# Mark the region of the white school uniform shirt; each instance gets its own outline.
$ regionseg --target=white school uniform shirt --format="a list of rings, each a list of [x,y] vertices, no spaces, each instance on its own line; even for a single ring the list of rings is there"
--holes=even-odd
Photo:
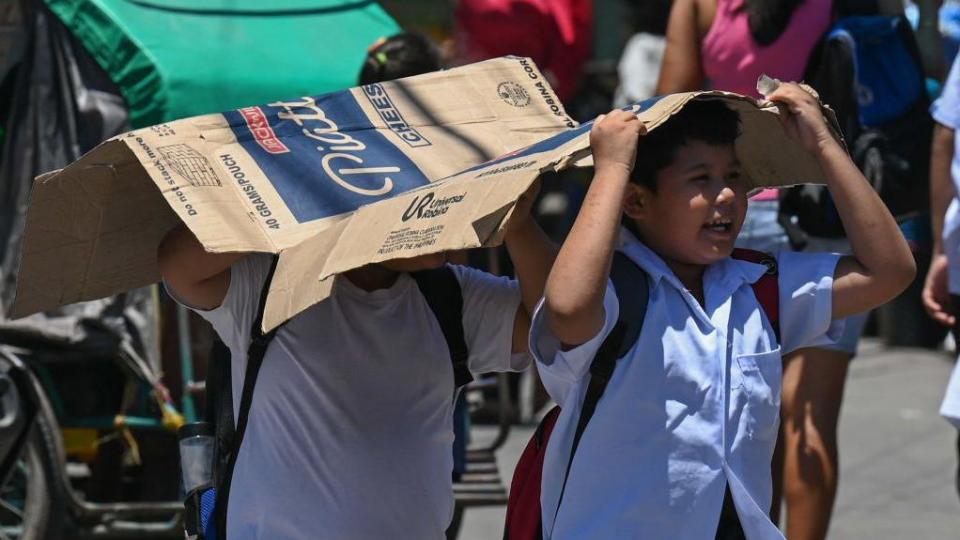
[[[945,215],[942,239],[944,251],[948,261],[948,280],[949,292],[954,295],[960,295],[960,199],[955,195]],[[941,95],[931,106],[931,114],[938,123],[954,130],[960,129],[960,55],[954,61]],[[956,427],[960,429],[960,362],[958,362],[951,375],[940,410],[941,415]],[[956,136],[953,159],[951,165],[951,174],[956,194],[960,192],[960,136]]]
[[[783,538],[768,516],[771,494],[771,459],[778,432],[781,385],[781,347],[750,286],[766,272],[765,266],[728,258],[708,267],[704,274],[704,308],[657,255],[623,230],[621,250],[647,273],[650,298],[638,342],[619,363],[578,446],[558,512],[558,502],[574,433],[589,379],[589,367],[600,345],[618,319],[618,301],[611,283],[604,297],[605,323],[600,333],[586,343],[564,353],[548,327],[541,304],[534,317],[530,343],[543,383],[562,411],[546,450],[541,496],[544,539],[589,539],[702,540],[715,537],[727,483],[745,532],[750,540]],[[785,252],[778,253],[782,352],[830,342],[839,337],[844,323],[831,321],[831,288],[838,255]]]
[[[227,534],[232,540],[380,540],[384,539],[441,540],[453,514],[452,463],[454,375],[446,341],[435,317],[412,278],[403,273],[392,287],[368,292],[353,286],[347,279],[337,278],[332,296],[291,319],[276,334],[267,351],[257,379],[246,432],[235,467],[229,500]],[[529,364],[529,354],[511,355],[514,318],[521,296],[516,282],[464,267],[452,266],[462,288],[464,337],[469,350],[468,366],[474,374],[523,369]],[[271,259],[269,255],[251,255],[233,265],[228,293],[221,306],[211,311],[196,310],[211,323],[231,351],[234,415],[238,413],[251,330]]]
[[[944,249],[949,262],[949,290],[951,294],[960,294],[960,202],[955,196],[944,217],[944,224],[942,237]],[[931,106],[931,114],[936,122],[954,130],[960,129],[960,55],[955,60],[948,77],[944,85],[942,94]],[[956,193],[960,193],[960,137],[955,137],[954,144],[954,153],[951,165],[951,175]]]

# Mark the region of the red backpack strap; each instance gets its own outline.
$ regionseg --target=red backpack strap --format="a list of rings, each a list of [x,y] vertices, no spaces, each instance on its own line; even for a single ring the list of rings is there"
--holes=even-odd
[[[733,250],[732,258],[763,265],[767,268],[767,272],[751,285],[751,286],[758,301],[765,313],[773,328],[778,342],[780,341],[779,309],[779,278],[777,262],[774,256],[764,252],[746,249],[737,248]]]
[[[580,440],[608,383],[614,372],[618,360],[627,354],[639,338],[649,298],[649,291],[646,272],[619,250],[613,256],[610,277],[617,294],[619,309],[618,320],[609,335],[604,339],[591,364],[588,386],[575,431],[557,508],[563,500],[567,478]],[[546,445],[561,410],[556,406],[543,420],[521,456],[514,473],[507,507],[504,540],[540,540],[542,536],[540,493]]]
[[[542,540],[542,533],[540,495],[543,464],[547,444],[560,413],[560,408],[555,406],[543,419],[522,453],[516,465],[509,492],[503,540]]]

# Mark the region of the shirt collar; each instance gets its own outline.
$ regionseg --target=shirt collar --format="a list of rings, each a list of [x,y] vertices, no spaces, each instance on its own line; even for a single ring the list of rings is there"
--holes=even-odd
[[[654,288],[658,285],[661,279],[664,279],[680,291],[686,288],[680,281],[659,255],[644,244],[625,228],[621,228],[618,249],[639,266],[650,276]],[[742,283],[753,284],[768,270],[764,265],[728,257],[708,267],[706,274],[707,279],[719,283],[728,282],[736,288]]]
[[[651,279],[654,289],[662,279],[667,279],[676,289],[685,289],[679,280],[661,257],[641,242],[626,228],[621,227],[618,245],[618,250],[622,252],[631,260],[645,271]]]

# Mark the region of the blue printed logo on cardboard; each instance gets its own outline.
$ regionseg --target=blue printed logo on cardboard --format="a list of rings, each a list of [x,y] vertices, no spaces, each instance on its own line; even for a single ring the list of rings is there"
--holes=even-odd
[[[430,181],[410,159],[374,127],[348,90],[335,93],[279,102],[224,113],[241,146],[250,154],[269,179],[298,222],[302,223],[338,215],[426,184]]]

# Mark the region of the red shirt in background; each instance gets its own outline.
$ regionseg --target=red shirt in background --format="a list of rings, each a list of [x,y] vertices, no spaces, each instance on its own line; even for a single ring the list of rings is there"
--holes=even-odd
[[[549,78],[561,100],[568,100],[576,91],[583,65],[590,55],[592,38],[593,9],[592,0],[460,0],[455,14],[457,28],[458,60],[462,63],[470,63],[506,55],[529,56]]]

